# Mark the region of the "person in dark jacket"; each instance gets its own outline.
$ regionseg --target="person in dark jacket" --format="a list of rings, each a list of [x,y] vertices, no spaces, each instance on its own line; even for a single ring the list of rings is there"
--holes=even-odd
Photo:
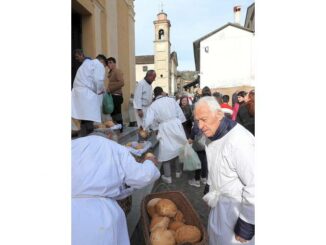
[[[255,95],[255,94],[254,90],[251,90],[245,97],[244,101],[245,102],[240,105],[236,120],[239,123],[243,126],[254,135],[255,135],[255,111],[254,107],[255,99],[254,101]]]
[[[180,100],[179,104],[183,112],[186,119],[187,120],[183,123],[182,124],[186,134],[186,137],[189,138],[191,131],[193,119],[192,109],[189,103],[188,96],[185,95],[181,97]]]

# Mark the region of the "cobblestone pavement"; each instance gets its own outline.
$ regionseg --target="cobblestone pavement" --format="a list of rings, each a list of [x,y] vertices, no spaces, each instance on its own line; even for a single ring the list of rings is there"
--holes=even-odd
[[[168,184],[164,183],[161,179],[157,180],[151,192],[174,191],[180,191],[184,193],[191,203],[194,208],[198,214],[205,228],[207,227],[207,222],[209,213],[209,209],[205,202],[202,200],[204,188],[204,186],[201,182],[201,187],[196,187],[188,185],[188,176],[187,172],[183,172],[181,178],[175,178],[175,171],[172,166],[172,184]],[[145,244],[143,238],[143,234],[141,226],[141,222],[139,222],[134,232],[131,237],[131,245],[140,245]],[[162,167],[161,170],[162,173]]]

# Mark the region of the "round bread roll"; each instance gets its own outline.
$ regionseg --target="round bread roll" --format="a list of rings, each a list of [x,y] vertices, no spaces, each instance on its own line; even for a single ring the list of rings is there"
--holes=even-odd
[[[185,222],[183,213],[179,210],[177,210],[176,216],[174,218],[175,221],[183,222],[184,223]]]
[[[128,142],[126,145],[126,146],[131,147],[132,146],[132,142]]]
[[[106,127],[110,127],[114,126],[114,124],[112,120],[108,120],[104,123]]]
[[[177,207],[176,206],[171,200],[167,199],[162,199],[156,204],[155,209],[158,214],[162,216],[167,216],[172,218],[176,215],[177,211]]]
[[[148,136],[148,132],[144,130],[140,130],[139,133],[141,137],[146,138]]]
[[[168,228],[169,229],[175,231],[182,226],[186,225],[182,222],[178,221],[172,221],[174,222],[170,222]]]
[[[172,231],[164,229],[156,229],[156,230],[152,232],[150,236],[150,240],[152,245],[176,245],[176,242]]]
[[[199,242],[201,239],[201,233],[199,229],[195,226],[189,225],[185,225],[183,226],[182,226],[176,230],[175,238],[178,245],[179,244],[186,243],[186,242],[193,243]]]
[[[156,213],[157,216],[155,209],[155,205],[158,204],[156,203],[162,199],[160,198],[154,198],[150,200],[147,204],[147,211],[150,217],[153,218]]]
[[[145,158],[148,157],[155,157],[155,155],[150,152],[149,152],[145,154]]]
[[[167,229],[168,225],[169,225],[170,219],[167,217],[158,216],[154,216],[152,219],[150,226],[150,231],[152,232],[157,229],[160,228]]]
[[[139,144],[135,146],[135,149],[143,149],[143,145],[141,144]]]
[[[99,128],[101,128],[99,129],[105,128],[107,127],[103,124],[99,124],[94,127]]]
[[[175,237],[176,231],[169,229],[167,230],[171,231],[172,235],[173,233],[174,239]]]

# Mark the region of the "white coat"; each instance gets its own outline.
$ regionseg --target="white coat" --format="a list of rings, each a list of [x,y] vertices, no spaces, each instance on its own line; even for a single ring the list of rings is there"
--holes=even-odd
[[[178,156],[181,148],[186,144],[187,140],[182,124],[186,119],[179,105],[173,98],[159,96],[151,105],[148,109],[145,117],[143,123],[145,128],[150,127],[155,130],[158,129],[157,141],[159,141],[158,152],[158,161],[167,161],[172,159]]]
[[[135,110],[133,104],[133,98],[130,98],[129,101],[128,109],[129,119],[130,122],[135,122],[136,120]]]
[[[136,162],[134,158],[125,147],[118,144],[101,136],[93,135],[77,139],[72,141],[72,245],[119,245],[121,244],[126,245],[130,244],[125,213],[114,199],[121,199],[121,196],[128,192],[122,189],[124,183],[135,189],[139,189],[153,182],[159,178],[160,174],[157,168],[149,159],[142,164]]]
[[[143,126],[143,119],[145,117],[148,107],[151,105],[153,96],[152,86],[151,85],[147,83],[145,79],[139,81],[135,89],[134,95],[133,104],[135,111],[135,115],[138,127]],[[137,111],[138,109],[142,109],[143,113],[143,118],[140,118]]]
[[[72,118],[80,120],[87,120],[95,122],[101,122],[101,112],[102,96],[97,94],[105,90],[104,89],[105,69],[103,65],[100,61],[96,59],[92,60],[88,59],[85,59],[82,64],[79,68],[76,75],[74,82],[73,88],[71,94],[71,103],[72,109],[71,114]]]
[[[208,204],[212,208],[209,215],[208,225],[209,245],[221,245],[242,244],[235,240],[234,228],[239,216],[244,221],[251,224],[255,224],[254,197],[254,138],[252,134],[242,126],[238,124],[224,136],[220,139],[213,141],[207,145],[206,150],[208,166],[208,183],[210,186],[210,191],[203,198]],[[254,238],[245,244],[250,245],[254,244]]]

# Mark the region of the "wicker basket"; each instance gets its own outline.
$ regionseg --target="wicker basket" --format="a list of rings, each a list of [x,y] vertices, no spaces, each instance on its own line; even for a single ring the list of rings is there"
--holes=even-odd
[[[142,200],[141,207],[141,220],[144,239],[146,245],[151,245],[150,240],[150,230],[149,232],[150,219],[146,208],[149,201],[154,198],[164,198],[169,199],[174,202],[179,210],[184,214],[185,222],[188,225],[193,225],[200,229],[202,236],[201,241],[192,245],[204,245],[208,244],[208,238],[206,230],[200,220],[198,215],[187,198],[182,192],[176,191],[170,191],[168,192],[153,193],[148,195]]]

